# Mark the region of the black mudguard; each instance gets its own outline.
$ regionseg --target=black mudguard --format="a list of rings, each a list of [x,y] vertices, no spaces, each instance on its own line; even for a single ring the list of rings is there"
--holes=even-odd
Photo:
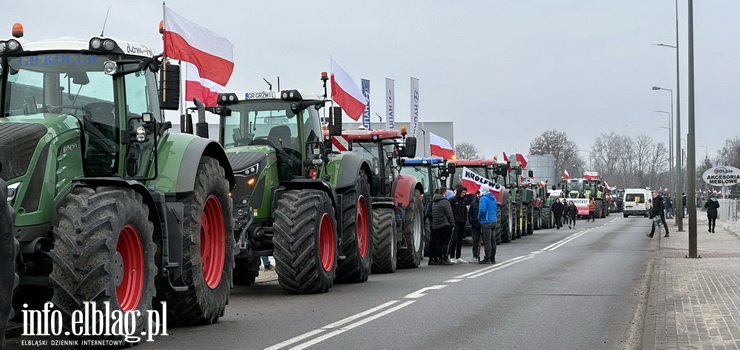
[[[15,274],[16,268],[15,263],[15,259],[18,252],[18,246],[12,234],[13,222],[13,211],[4,199],[7,199],[7,187],[4,181],[0,178],[0,348],[5,348],[5,332],[7,323],[11,312],[13,291],[15,283]]]

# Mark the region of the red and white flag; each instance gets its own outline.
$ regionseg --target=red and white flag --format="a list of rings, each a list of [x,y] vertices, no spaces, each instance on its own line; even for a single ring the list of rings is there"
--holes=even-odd
[[[562,175],[563,179],[569,179],[569,174],[566,168],[564,171],[563,177]]]
[[[365,110],[367,102],[361,89],[342,67],[331,57],[331,99],[339,104],[348,116],[355,120],[359,119]]]
[[[483,177],[472,171],[466,167],[463,167],[462,171],[461,182],[468,192],[469,193],[474,193],[480,190],[483,185],[489,186],[489,190],[496,198],[500,204],[503,200],[503,188],[501,185],[494,182],[489,179]],[[480,193],[483,195],[484,193]]]
[[[167,57],[181,61],[185,68],[186,91],[185,96],[186,100],[197,98],[203,101],[206,106],[215,106],[218,93],[223,92],[232,74],[234,68],[233,57],[233,46],[230,41],[184,18],[165,6],[164,15],[164,53]]]
[[[430,132],[430,150],[432,156],[438,156],[444,159],[453,159],[454,155],[454,149],[447,140],[435,134]]]
[[[516,155],[516,159],[520,164],[522,169],[526,168],[528,161],[527,157],[525,155],[518,153]]]

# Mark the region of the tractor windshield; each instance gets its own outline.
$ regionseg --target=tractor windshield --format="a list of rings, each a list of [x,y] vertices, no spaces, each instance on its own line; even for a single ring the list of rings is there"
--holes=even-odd
[[[425,193],[430,193],[429,172],[428,165],[406,165],[401,168],[401,174],[410,175],[415,176],[422,184]]]
[[[380,144],[376,141],[360,141],[356,140],[352,142],[352,152],[357,155],[361,158],[370,161],[372,168],[373,174],[381,174],[380,169],[381,163],[379,157],[379,148]]]
[[[573,198],[573,194],[580,195],[585,189],[585,181],[582,179],[574,179],[572,180],[567,180],[566,183],[566,192],[568,197]]]
[[[258,139],[268,140],[277,146],[301,153],[303,144],[308,141],[318,141],[321,134],[321,129],[318,111],[314,108],[307,108],[297,115],[290,110],[290,102],[279,100],[252,100],[229,106],[232,115],[224,117],[222,131],[222,143],[225,149],[248,145]]]

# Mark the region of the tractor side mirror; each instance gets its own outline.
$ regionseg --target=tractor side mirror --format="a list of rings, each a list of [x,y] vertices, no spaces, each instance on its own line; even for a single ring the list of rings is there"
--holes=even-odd
[[[528,177],[533,178],[534,176],[533,170],[529,170],[528,173]]]
[[[163,65],[160,74],[160,79],[159,83],[160,89],[160,108],[164,110],[179,110],[180,82],[180,66],[168,63]]]
[[[454,164],[447,164],[447,171],[450,176],[455,174],[456,170],[456,165]]]
[[[411,136],[405,139],[405,148],[404,146],[405,151],[403,156],[410,158],[414,158],[416,154],[417,143],[417,139],[415,137]]]
[[[193,134],[193,124],[191,114],[187,113],[185,114],[180,115],[180,129],[181,133]]]
[[[209,137],[208,123],[206,121],[205,110],[205,106],[202,101],[194,97],[193,102],[196,106],[198,115],[198,121],[196,124],[196,135],[200,137],[207,138]]]
[[[329,125],[328,127],[330,136],[340,136],[342,133],[342,112],[341,107],[335,106],[330,108]]]

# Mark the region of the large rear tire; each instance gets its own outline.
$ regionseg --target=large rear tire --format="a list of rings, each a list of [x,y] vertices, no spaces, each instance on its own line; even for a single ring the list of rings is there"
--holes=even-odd
[[[325,293],[332,287],[336,275],[337,253],[337,237],[335,229],[336,224],[335,213],[330,198],[325,192],[318,190],[292,190],[284,193],[280,198],[275,212],[274,233],[274,254],[279,285],[288,293]]]
[[[595,207],[594,218],[600,218],[604,217],[602,215],[603,202],[600,200],[596,200],[594,201]]]
[[[513,239],[512,237],[510,208],[511,206],[508,202],[501,210],[501,215],[500,224],[502,229],[501,238],[501,243],[510,243]]]
[[[392,273],[396,271],[397,267],[397,253],[396,230],[395,213],[394,209],[388,208],[379,208],[373,210],[373,240],[372,263],[372,273]]]
[[[347,190],[342,197],[342,223],[340,247],[340,254],[346,258],[339,261],[337,268],[337,282],[348,283],[366,282],[371,271],[372,227],[370,189],[367,176],[364,171],[359,171],[354,188]]]
[[[149,208],[143,203],[142,196],[129,188],[101,187],[95,189],[87,187],[76,187],[66,196],[64,204],[59,208],[59,221],[54,230],[54,248],[49,252],[54,267],[49,277],[53,290],[52,303],[62,314],[66,331],[73,331],[70,327],[73,314],[85,308],[85,301],[94,304],[97,310],[105,310],[108,302],[111,311],[137,311],[133,333],[137,335],[143,331],[147,311],[152,309],[152,302],[155,292],[154,282],[156,273],[155,252],[157,248],[153,240],[154,227],[149,218]],[[92,339],[124,339],[120,336],[93,335],[80,337]],[[106,322],[114,323],[114,319],[96,319],[98,329],[103,329]]]
[[[235,264],[233,274],[233,281],[234,285],[248,286],[254,284],[259,275],[260,259],[259,255],[246,258],[235,258]]]
[[[553,222],[551,208],[548,206],[546,206],[542,208],[541,215],[541,219],[543,223],[542,228],[547,229],[553,228]]]
[[[188,287],[187,291],[178,292],[172,289],[165,278],[160,279],[158,289],[164,291],[164,296],[168,303],[168,319],[178,325],[209,324],[217,322],[225,310],[233,277],[235,240],[233,233],[232,200],[229,194],[230,188],[223,168],[216,159],[205,156],[200,160],[195,181],[195,191],[181,199],[184,205],[183,248],[183,280]]]
[[[403,226],[403,238],[406,244],[406,248],[399,249],[398,254],[398,268],[415,268],[419,266],[422,260],[423,248],[423,216],[422,203],[420,197],[420,192],[415,190],[405,211]]]
[[[527,227],[526,234],[531,236],[534,232],[534,223],[535,219],[533,206],[531,204],[526,207],[526,216],[527,224],[526,222]]]

